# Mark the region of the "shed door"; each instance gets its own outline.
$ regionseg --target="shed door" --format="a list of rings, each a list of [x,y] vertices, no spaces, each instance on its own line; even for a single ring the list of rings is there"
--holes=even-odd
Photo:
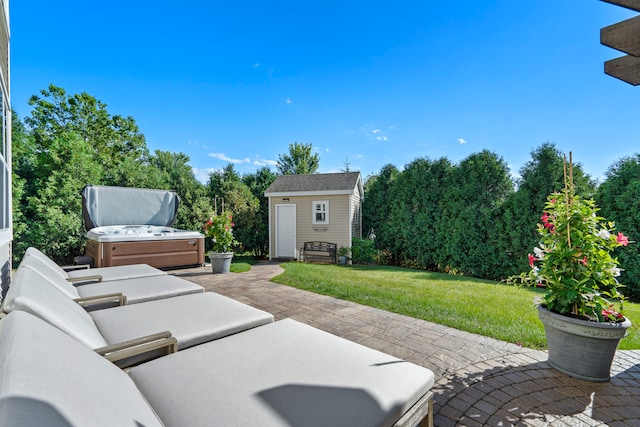
[[[276,205],[276,257],[281,258],[296,258],[296,253],[295,249],[296,243],[296,212],[295,205]]]

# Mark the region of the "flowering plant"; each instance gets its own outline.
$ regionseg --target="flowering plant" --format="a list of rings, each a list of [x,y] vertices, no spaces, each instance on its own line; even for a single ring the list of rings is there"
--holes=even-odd
[[[212,239],[213,243],[213,252],[223,253],[233,251],[233,247],[240,244],[233,236],[233,228],[235,225],[232,221],[232,215],[224,212],[219,215],[215,215],[205,222],[203,226],[203,232],[205,236]]]
[[[621,311],[624,297],[618,289],[622,286],[617,279],[621,272],[617,260],[611,256],[611,251],[620,246],[625,246],[630,242],[622,232],[614,233],[615,224],[597,215],[598,209],[592,199],[584,199],[575,194],[571,173],[568,179],[565,172],[565,187],[563,191],[554,193],[548,196],[538,229],[541,238],[539,246],[534,249],[534,254],[528,254],[531,270],[529,276],[530,281],[541,286],[546,286],[544,304],[548,310],[562,314],[566,314],[603,322],[615,322],[624,321],[624,316],[615,310],[613,301],[618,302]]]

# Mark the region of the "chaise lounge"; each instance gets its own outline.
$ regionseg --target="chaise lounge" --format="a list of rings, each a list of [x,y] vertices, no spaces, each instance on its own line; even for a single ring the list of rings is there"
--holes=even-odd
[[[66,271],[38,249],[31,247],[26,250],[23,261],[28,260],[40,264],[51,273],[59,276],[71,282],[80,283],[85,282],[108,281],[154,276],[162,276],[168,274],[163,271],[145,264],[135,264],[113,267],[91,268],[76,269],[71,271]]]
[[[27,313],[16,311],[8,314],[0,323],[0,425],[25,426],[162,426],[171,427],[224,426],[347,426],[351,427],[392,426],[432,426],[432,400],[430,390],[434,382],[433,372],[292,320],[279,321],[143,363],[125,372],[58,329]]]
[[[77,286],[59,276],[51,273],[38,262],[33,262],[33,258],[25,256],[18,269],[30,269],[40,276],[39,280],[44,281],[57,288],[71,298],[92,300],[101,296],[119,293],[126,297],[127,304],[132,304],[177,296],[205,292],[203,287],[178,277],[169,275],[155,276],[87,283],[81,286]]]
[[[49,284],[40,274],[28,267],[17,269],[2,306],[3,312],[25,311],[42,319],[58,328],[93,350],[168,331],[177,342],[178,349],[182,349],[243,331],[258,326],[273,322],[274,318],[271,314],[212,292],[206,292],[86,312],[84,308],[57,288]],[[125,365],[136,361],[127,359]]]

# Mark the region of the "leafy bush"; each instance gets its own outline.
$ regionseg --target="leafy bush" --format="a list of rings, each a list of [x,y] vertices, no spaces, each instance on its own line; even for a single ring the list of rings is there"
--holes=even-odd
[[[640,241],[640,153],[632,156],[621,159],[608,170],[605,181],[597,188],[596,201],[601,209],[602,215],[615,222],[617,227],[625,231],[633,241]],[[620,247],[615,252],[622,269],[620,281],[626,285],[622,292],[627,296],[640,300],[640,249],[637,244],[625,247]]]
[[[225,253],[232,252],[234,248],[240,244],[234,237],[233,232],[233,228],[235,225],[232,221],[232,215],[228,213],[222,212],[221,214],[212,216],[209,220],[204,223],[203,230],[204,235],[213,241],[213,252],[220,253]]]
[[[364,239],[354,238],[352,241],[351,254],[352,252],[352,262],[355,264],[374,263],[376,255],[377,252],[375,246],[374,241],[368,239]]]

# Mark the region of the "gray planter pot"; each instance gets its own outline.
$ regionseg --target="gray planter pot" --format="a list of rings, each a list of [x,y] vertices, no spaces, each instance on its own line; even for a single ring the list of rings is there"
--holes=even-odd
[[[225,253],[208,253],[211,262],[212,270],[212,274],[218,274],[229,273],[230,269],[231,262],[234,254],[233,252],[229,252]]]
[[[548,347],[548,361],[551,366],[563,373],[584,380],[599,382],[604,382],[610,380],[610,370],[619,340],[624,337],[631,323],[628,319],[621,323],[601,323],[583,320],[557,314],[538,306],[538,315],[545,328]]]

